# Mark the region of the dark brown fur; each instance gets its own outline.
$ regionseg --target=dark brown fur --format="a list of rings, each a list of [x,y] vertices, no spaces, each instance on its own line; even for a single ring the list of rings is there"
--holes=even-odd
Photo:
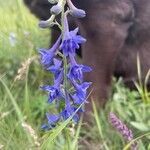
[[[111,88],[111,79],[113,74],[118,77],[121,76],[124,78],[125,83],[131,87],[134,87],[133,80],[137,80],[137,54],[139,54],[141,63],[142,73],[143,80],[150,67],[150,0],[86,0],[73,0],[73,2],[77,7],[85,10],[87,14],[85,18],[77,20],[77,23],[80,27],[80,31],[83,36],[87,38],[87,43],[83,45],[82,49],[83,57],[83,63],[93,67],[93,71],[86,75],[86,80],[93,82],[93,91],[92,96],[97,99],[97,103],[100,105],[103,105],[108,97],[108,94]],[[27,3],[28,0],[24,0],[34,14],[35,14],[41,19],[47,19],[49,16],[49,12],[50,4],[45,0],[33,0]],[[53,34],[57,33],[53,29]],[[54,36],[57,37],[57,35]]]

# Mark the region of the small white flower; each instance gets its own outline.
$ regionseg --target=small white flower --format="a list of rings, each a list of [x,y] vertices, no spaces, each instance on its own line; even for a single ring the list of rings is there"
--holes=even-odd
[[[11,46],[14,47],[15,46],[17,41],[16,36],[17,35],[13,32],[10,32],[9,37],[9,41]]]

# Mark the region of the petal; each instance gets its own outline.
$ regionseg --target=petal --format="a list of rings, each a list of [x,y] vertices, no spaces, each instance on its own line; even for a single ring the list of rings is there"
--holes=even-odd
[[[40,53],[41,64],[45,67],[49,66],[52,62],[52,58],[54,57],[55,53],[52,51],[44,49],[40,49],[39,53]]]
[[[77,36],[73,37],[75,41],[79,44],[82,44],[86,42],[86,39],[79,35],[75,35]]]
[[[70,36],[72,37],[76,36],[79,30],[78,26],[77,28],[76,28],[73,30],[69,32]]]
[[[44,130],[48,130],[52,128],[46,124],[44,124],[40,127]]]
[[[88,72],[92,71],[92,68],[88,66],[84,65],[82,65],[82,71],[84,72]]]
[[[81,104],[82,102],[82,101],[76,94],[72,96],[75,104]]]
[[[77,123],[79,122],[79,116],[76,114],[75,114],[72,119]]]
[[[40,90],[41,89],[45,91],[50,92],[48,91],[52,88],[51,87],[50,85],[42,85],[44,86],[40,86]]]
[[[84,90],[88,90],[86,89],[89,88],[89,86],[93,83],[91,82],[83,82],[85,83],[81,84],[81,88]]]
[[[62,65],[62,61],[55,58],[54,59],[53,61],[55,66],[60,67]]]
[[[48,122],[49,125],[54,125],[59,121],[60,117],[58,116],[47,113],[46,114],[46,115]]]

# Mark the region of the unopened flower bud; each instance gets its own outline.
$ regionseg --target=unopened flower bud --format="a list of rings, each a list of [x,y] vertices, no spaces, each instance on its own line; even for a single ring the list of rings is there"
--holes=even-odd
[[[52,14],[57,15],[62,12],[62,6],[59,2],[58,4],[53,6],[50,10]]]
[[[52,27],[54,24],[54,22],[53,22],[55,18],[55,15],[52,15],[49,19],[45,21],[43,20],[42,19],[39,23],[39,27],[41,28],[45,28]]]
[[[80,18],[82,18],[86,16],[86,14],[84,10],[76,8],[71,1],[72,0],[67,0],[68,5],[70,9],[70,14],[75,17]]]
[[[82,18],[86,16],[86,14],[84,10],[80,9],[72,9],[70,12],[71,15],[78,18]]]
[[[49,27],[49,23],[50,22],[46,21],[41,20],[39,23],[39,27],[42,28],[48,28]]]

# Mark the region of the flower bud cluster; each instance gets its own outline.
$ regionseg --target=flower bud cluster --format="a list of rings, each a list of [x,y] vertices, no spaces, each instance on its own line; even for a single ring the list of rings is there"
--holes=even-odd
[[[39,23],[39,27],[41,28],[45,28],[52,27],[55,23],[53,22],[55,18],[55,16],[59,15],[64,9],[64,5],[66,4],[69,8],[68,7],[69,12],[73,17],[82,18],[86,16],[86,14],[84,10],[80,9],[79,9],[73,5],[74,4],[70,1],[72,0],[47,0],[52,4],[54,4],[50,10],[50,11],[52,15],[49,19],[45,21],[43,20],[42,19]]]

